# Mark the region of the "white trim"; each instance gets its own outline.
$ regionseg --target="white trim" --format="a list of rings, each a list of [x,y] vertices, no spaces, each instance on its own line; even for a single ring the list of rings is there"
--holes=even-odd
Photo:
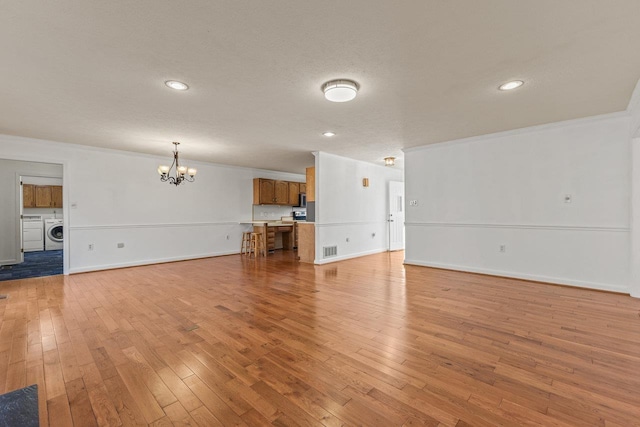
[[[640,79],[636,84],[632,93],[628,104],[626,110],[628,111],[632,111],[637,109],[640,108]]]
[[[501,138],[540,132],[557,129],[567,128],[596,123],[601,121],[624,118],[628,118],[630,115],[628,111],[621,111],[612,113],[569,120],[515,129],[464,138],[453,140],[437,142],[414,147],[406,148],[402,150],[405,153],[448,147],[453,145],[473,143]]]
[[[232,251],[216,252],[194,255],[162,258],[151,260],[144,260],[121,263],[106,264],[82,267],[70,269],[69,273],[72,274],[90,272],[104,270],[123,268],[147,265],[152,265],[170,262],[191,260],[229,255],[240,254],[238,250]]]
[[[576,226],[554,225],[515,224],[503,224],[481,223],[460,223],[438,222],[405,222],[405,227],[457,227],[480,228],[496,228],[519,229],[532,229],[553,230],[576,231],[594,231],[617,232],[630,232],[630,227],[594,226]]]
[[[314,263],[316,265],[321,265],[349,259],[354,258],[375,254],[384,252],[388,252],[387,248],[380,248],[378,249],[370,250],[341,256],[333,257],[325,259],[315,260]]]
[[[167,155],[146,153],[110,148],[57,141],[2,134],[0,134],[0,143],[5,141],[10,142],[26,142],[38,144],[45,144],[49,147],[76,151],[83,150],[90,152],[95,152],[122,155],[133,157],[151,159],[162,161],[171,155],[171,147],[167,146]],[[254,172],[254,177],[258,177],[255,173],[265,173],[273,175],[287,175],[292,179],[299,179],[304,173],[277,171],[224,164],[192,159],[193,158],[183,157],[181,152],[181,160],[186,161],[195,165],[212,165],[218,167],[243,170]],[[48,157],[39,158],[42,160],[33,160],[34,156],[25,157],[24,161],[28,161],[46,163],[63,163],[65,159],[59,159],[52,160]],[[9,160],[24,160],[21,158],[7,158],[0,154],[0,158],[5,158]]]
[[[630,134],[631,138],[635,138],[640,136],[640,79],[634,89],[631,96],[627,107],[627,111],[631,115]]]
[[[89,230],[112,229],[126,229],[130,228],[134,229],[153,228],[185,227],[220,226],[227,226],[231,225],[240,226],[240,223],[236,222],[200,222],[196,223],[182,223],[148,224],[134,224],[112,225],[98,225],[76,226],[69,227],[69,230]]]
[[[621,286],[613,286],[609,284],[576,280],[569,279],[565,278],[516,273],[509,271],[498,270],[470,267],[452,264],[436,263],[405,259],[404,264],[458,271],[483,274],[503,277],[520,279],[546,283],[565,285],[576,287],[608,291],[626,294],[629,294],[629,288]]]
[[[323,223],[314,223],[317,228],[329,227],[346,226],[359,225],[380,224],[384,224],[388,222],[385,220],[379,220],[377,221],[355,221],[345,222]]]

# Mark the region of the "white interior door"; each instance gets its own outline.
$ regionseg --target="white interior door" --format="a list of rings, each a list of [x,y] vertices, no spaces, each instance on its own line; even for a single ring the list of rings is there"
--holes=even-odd
[[[404,210],[404,182],[389,181],[389,251],[403,250],[405,246],[404,231],[404,223],[405,219]]]

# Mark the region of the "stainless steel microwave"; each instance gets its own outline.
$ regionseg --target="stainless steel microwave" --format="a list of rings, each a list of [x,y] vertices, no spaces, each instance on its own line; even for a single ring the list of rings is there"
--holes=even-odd
[[[304,193],[299,193],[299,202],[297,207],[306,207],[307,205],[306,198],[306,194]]]

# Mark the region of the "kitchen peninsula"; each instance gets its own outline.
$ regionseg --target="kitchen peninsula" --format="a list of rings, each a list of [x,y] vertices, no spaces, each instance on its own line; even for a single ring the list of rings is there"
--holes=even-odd
[[[283,250],[292,250],[296,246],[295,231],[295,223],[291,222],[275,221],[251,221],[254,232],[258,232],[262,234],[267,252],[272,251],[276,249],[280,249],[280,243]]]

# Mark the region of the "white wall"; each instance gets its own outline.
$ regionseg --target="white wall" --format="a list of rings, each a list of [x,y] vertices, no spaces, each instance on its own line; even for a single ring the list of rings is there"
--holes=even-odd
[[[65,272],[78,272],[183,259],[238,253],[243,226],[238,223],[252,217],[253,177],[261,177],[304,181],[304,175],[273,172],[195,162],[185,159],[183,163],[199,168],[195,183],[183,183],[178,187],[161,182],[156,171],[158,164],[171,160],[171,146],[167,143],[167,157],[160,157],[24,138],[0,135],[0,154],[3,158],[60,163],[64,166],[63,204],[66,234],[65,243]],[[94,251],[88,251],[89,243],[94,245]],[[117,248],[118,243],[124,243],[124,248]]]
[[[406,263],[509,276],[623,292],[629,292],[630,196],[631,174],[629,132],[630,118],[626,113],[610,115],[531,128],[406,150],[405,157],[406,201],[417,200],[418,206],[406,206]],[[571,195],[571,203],[565,203],[564,195]],[[500,252],[500,245],[505,245],[507,252]]]
[[[316,263],[319,264],[385,251],[388,246],[387,222],[388,216],[388,181],[403,181],[402,171],[394,168],[381,166],[321,152],[316,154]],[[323,247],[338,245],[338,257],[323,259]],[[369,178],[370,187],[362,187],[362,178]]]
[[[631,122],[629,133],[631,140],[631,167],[632,171],[631,182],[631,236],[630,259],[631,264],[630,283],[630,294],[635,297],[640,298],[640,81],[639,81],[630,100],[627,110],[630,114]]]
[[[2,186],[0,186],[0,265],[9,264],[14,264],[18,262],[20,229],[19,218],[19,177],[30,174],[37,176],[62,177],[62,166],[58,164],[18,161],[12,160],[0,159],[0,182],[2,182]],[[28,178],[22,181],[29,183]],[[5,148],[1,144],[0,148]],[[33,180],[37,178],[29,178]]]

